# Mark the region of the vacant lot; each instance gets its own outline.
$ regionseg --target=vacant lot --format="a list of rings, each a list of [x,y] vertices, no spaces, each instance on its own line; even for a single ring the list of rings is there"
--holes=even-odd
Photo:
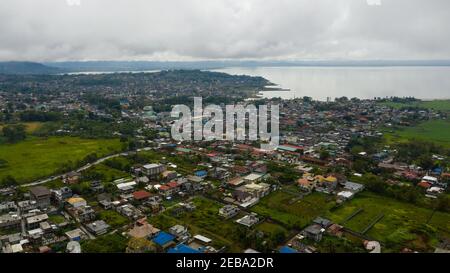
[[[341,223],[357,209],[362,208],[363,211],[347,222],[345,226],[353,230],[360,232],[379,214],[384,214],[383,218],[369,230],[366,234],[371,237],[382,242],[399,247],[404,246],[416,249],[428,250],[436,243],[438,238],[449,238],[450,232],[450,214],[446,213],[438,212],[433,213],[433,211],[389,198],[366,192],[359,194],[356,198],[346,203],[340,208],[326,215],[335,222]]]
[[[397,129],[392,133],[386,133],[385,138],[390,142],[402,142],[402,141],[415,139],[428,141],[445,146],[446,147],[450,147],[450,120],[433,120],[424,122],[415,126],[408,127],[404,127]]]
[[[302,228],[309,224],[316,217],[321,215],[334,206],[334,201],[328,201],[328,195],[317,193],[313,193],[301,199],[296,195],[279,190],[263,198],[256,206],[252,208],[253,211],[266,217],[269,217],[284,224],[287,228]]]
[[[0,145],[0,159],[5,162],[0,170],[0,180],[9,175],[13,176],[18,182],[28,182],[40,178],[52,175],[65,165],[72,164],[84,159],[88,154],[95,153],[99,156],[103,156],[119,150],[121,146],[119,140],[113,139],[84,139],[72,137],[33,138],[31,137],[24,141],[16,144],[4,144]]]

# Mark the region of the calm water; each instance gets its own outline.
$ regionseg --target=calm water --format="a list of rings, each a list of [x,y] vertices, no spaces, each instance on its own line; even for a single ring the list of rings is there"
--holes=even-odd
[[[255,76],[261,76],[267,79],[283,88],[290,89],[290,91],[273,91],[263,92],[263,96],[269,98],[274,97],[291,98],[309,96],[319,100],[325,100],[329,97],[333,98],[345,96],[349,97],[368,98],[392,96],[411,96],[422,99],[450,99],[450,67],[258,67],[254,68],[230,68],[215,70],[236,75],[245,74]]]

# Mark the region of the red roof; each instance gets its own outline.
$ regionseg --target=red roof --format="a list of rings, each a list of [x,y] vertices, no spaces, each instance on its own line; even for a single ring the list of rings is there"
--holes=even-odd
[[[133,195],[134,199],[139,200],[145,199],[150,197],[152,195],[149,192],[145,191],[141,190],[143,191],[137,191],[133,193]]]
[[[163,185],[159,187],[160,192],[161,191],[165,191],[170,189],[171,188],[166,185]]]
[[[304,150],[304,147],[295,145],[287,144],[283,144],[283,146],[289,147],[299,150]]]
[[[174,181],[172,181],[168,183],[165,185],[171,188],[173,188],[178,187],[178,183]]]
[[[421,181],[421,182],[417,184],[419,186],[424,188],[428,188],[431,187],[431,184],[425,181]]]

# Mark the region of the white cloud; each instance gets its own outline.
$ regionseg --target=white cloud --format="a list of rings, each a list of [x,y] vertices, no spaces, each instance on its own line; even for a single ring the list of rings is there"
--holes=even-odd
[[[401,0],[383,1],[361,0],[123,0],[1,0],[0,5],[0,60],[33,60],[38,61],[61,60],[95,60],[99,59],[128,60],[132,59],[151,60],[234,59],[246,58],[259,59],[417,59],[450,59],[450,0]]]

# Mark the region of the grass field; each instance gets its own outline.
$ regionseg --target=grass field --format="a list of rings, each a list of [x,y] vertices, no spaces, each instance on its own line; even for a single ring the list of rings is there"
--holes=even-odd
[[[302,228],[309,224],[316,217],[321,215],[334,206],[334,201],[327,201],[327,195],[319,193],[313,193],[301,199],[296,199],[295,195],[279,190],[262,199],[256,206],[252,208],[253,211],[264,216],[269,217],[284,224],[287,228]]]
[[[24,123],[20,123],[23,124],[25,127],[25,129],[28,134],[32,134],[34,132],[38,129],[42,127],[43,123],[41,122],[28,122]],[[0,132],[3,129],[4,125],[2,124],[0,124]]]
[[[122,178],[128,178],[132,176],[129,173],[112,168],[109,167],[104,164],[99,164],[92,167],[85,171],[84,172],[84,173],[89,174],[96,173],[101,175],[102,179],[101,180],[105,182],[109,182]]]
[[[403,107],[408,107],[408,106],[424,108],[431,109],[439,111],[450,111],[450,100],[433,100],[431,101],[423,101],[411,103],[403,103],[387,102],[383,102],[383,104],[394,108],[399,109]]]
[[[103,156],[120,150],[121,145],[118,139],[84,139],[72,137],[52,137],[47,139],[30,137],[26,140],[15,144],[4,144],[0,145],[0,159],[6,162],[0,170],[0,180],[9,175],[13,176],[19,182],[27,182],[54,174],[64,164],[70,162],[74,163],[81,160],[91,153],[95,153],[99,156]]]
[[[399,142],[415,139],[422,140],[430,141],[435,143],[446,147],[450,147],[450,120],[431,120],[419,124],[415,126],[407,127],[403,127],[395,130],[393,133],[389,132],[385,132],[385,137],[388,143]]]
[[[362,207],[363,211],[347,222],[345,226],[355,231],[361,232],[376,216],[382,213],[385,216],[365,234],[375,239],[399,248],[403,246],[409,247],[420,250],[430,250],[432,245],[434,245],[439,237],[444,237],[448,238],[450,234],[450,213],[434,212],[428,209],[417,207],[411,204],[398,201],[390,198],[384,197],[367,192],[359,193],[356,198],[348,202],[338,209],[332,212],[328,212],[326,216],[335,222],[340,223],[357,209]]]

